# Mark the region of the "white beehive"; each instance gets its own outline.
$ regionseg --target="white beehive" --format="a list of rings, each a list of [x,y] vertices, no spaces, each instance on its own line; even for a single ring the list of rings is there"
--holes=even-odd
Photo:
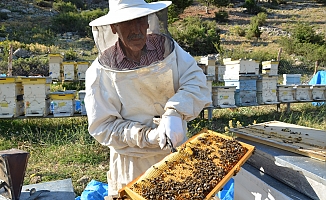
[[[261,76],[257,79],[257,102],[260,104],[271,104],[280,103],[278,102],[277,93],[277,81],[278,77],[276,76],[271,76],[266,74]]]
[[[223,65],[218,65],[217,68],[217,73],[218,71],[217,77],[218,81],[222,81],[220,82],[224,81],[223,77],[225,74],[225,66]]]
[[[295,87],[294,85],[295,93],[295,99],[298,101],[312,101],[312,94],[311,85],[296,85]]]
[[[72,62],[64,62],[62,63],[63,67],[63,79],[66,81],[71,81],[75,80],[75,62],[71,61]]]
[[[279,62],[277,61],[266,61],[262,62],[262,74],[274,75],[278,75],[278,68]]]
[[[312,94],[312,99],[315,100],[326,100],[326,94],[325,96],[326,90],[326,85],[313,85],[311,86]]]
[[[23,95],[24,94],[24,90],[22,84],[21,78],[19,77],[1,77],[0,80],[0,99],[7,98],[15,98],[19,95]]]
[[[259,64],[257,61],[253,60],[246,60],[238,59],[240,60],[223,59],[223,62],[226,67],[225,70],[225,74],[257,74],[257,68],[259,72]]]
[[[79,97],[81,108],[81,115],[87,115],[87,112],[86,112],[84,99],[86,94],[85,90],[80,90],[79,93],[78,97]]]
[[[77,79],[80,80],[85,80],[85,74],[87,70],[89,67],[89,62],[77,62]]]
[[[301,74],[283,74],[283,85],[297,85],[301,84]]]
[[[50,85],[52,82],[52,78],[50,77],[22,77],[22,82],[24,89],[24,99],[28,99],[30,98],[34,99],[35,97],[40,98],[47,98],[47,96],[50,92]]]
[[[76,91],[72,90],[73,91],[56,92],[53,92],[49,95],[51,100],[53,104],[53,115],[54,117],[73,116],[75,112],[75,105]]]
[[[253,106],[258,105],[257,101],[256,90],[255,91],[239,90],[237,89],[235,93],[235,102],[237,106]]]
[[[16,97],[11,97],[7,98],[1,99],[0,104],[0,118],[11,118],[19,116],[24,114],[24,102],[25,101],[21,100],[18,101]]]
[[[236,107],[235,104],[235,96],[236,86],[214,86],[212,87],[213,101],[213,106],[216,107],[225,108],[229,108]]]
[[[44,99],[46,98],[39,97],[36,97],[32,98],[24,99],[25,116],[38,116],[42,117],[47,116],[50,112],[50,106],[51,102],[50,98]]]
[[[61,80],[61,74],[62,68],[61,68],[63,60],[63,56],[60,54],[49,54],[49,76],[54,80]]]
[[[281,102],[293,102],[297,101],[295,99],[295,88],[294,90],[293,86],[283,85],[277,85],[277,91],[278,101]]]

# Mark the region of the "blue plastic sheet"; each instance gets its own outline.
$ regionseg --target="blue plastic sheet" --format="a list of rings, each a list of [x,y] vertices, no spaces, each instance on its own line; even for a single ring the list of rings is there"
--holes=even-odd
[[[95,180],[91,180],[93,181],[89,182],[85,189],[82,193],[81,196],[76,197],[75,200],[104,200],[104,197],[108,195],[108,185],[105,183],[100,182]],[[215,195],[221,200],[233,200],[234,198],[234,180],[232,177],[225,185],[221,191],[220,191]]]
[[[216,196],[221,200],[233,200],[234,198],[234,180],[232,177],[224,186],[222,190],[218,192]]]
[[[309,85],[326,85],[326,71],[318,71],[311,80],[310,79]],[[323,105],[325,103],[323,102],[313,102],[312,105],[319,106],[319,105]]]
[[[108,184],[104,183],[95,180],[91,180],[93,181],[90,181],[83,192],[82,192],[81,196],[75,198],[75,200],[104,200],[104,197],[108,195]]]

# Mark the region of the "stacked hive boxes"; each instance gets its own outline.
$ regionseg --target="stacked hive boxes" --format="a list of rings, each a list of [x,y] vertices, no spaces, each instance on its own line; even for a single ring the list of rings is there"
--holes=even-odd
[[[235,102],[235,98],[236,86],[213,86],[212,90],[213,98],[213,105],[214,107],[227,108],[232,108],[236,107]]]
[[[207,75],[209,75],[213,77],[213,81],[215,81],[216,77],[216,64],[215,66],[216,61],[215,57],[211,56],[205,56],[207,57],[202,57],[200,63],[205,65],[206,66],[205,73]]]
[[[76,69],[75,65],[76,66],[74,61],[68,61],[66,62],[62,62],[63,68],[63,80],[67,81],[71,81],[75,80],[75,76],[76,72],[75,69]]]
[[[75,112],[75,105],[76,91],[74,90],[68,90],[70,91],[57,92],[53,92],[49,94],[53,104],[53,115],[54,117],[73,116]]]
[[[63,58],[61,54],[49,54],[49,76],[54,80],[61,80],[61,73],[62,69],[61,64],[63,60]]]
[[[24,89],[24,94],[25,112],[25,116],[47,116],[50,112],[50,101],[51,101],[49,97],[50,89],[50,85],[52,81],[52,77],[22,77],[22,82]]]
[[[279,62],[277,61],[273,61],[273,60],[271,61],[263,61],[262,64],[262,74],[266,74],[270,76],[278,76],[278,68]]]
[[[0,118],[9,118],[16,117],[24,114],[24,103],[23,98],[24,90],[22,85],[22,81],[20,77],[1,77],[0,80]]]
[[[257,90],[257,82],[259,71],[259,62],[252,60],[240,60],[242,59],[232,61],[231,59],[225,59],[223,60],[225,67],[225,74],[223,78],[226,86],[236,86],[235,100],[236,106],[247,106],[258,105],[257,102],[256,92]]]
[[[85,76],[86,70],[87,70],[89,66],[89,62],[77,62],[77,80],[85,80]]]

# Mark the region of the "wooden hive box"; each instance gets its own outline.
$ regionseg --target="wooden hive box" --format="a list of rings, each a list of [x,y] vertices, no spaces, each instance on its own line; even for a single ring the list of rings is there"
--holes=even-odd
[[[120,197],[126,197],[132,199],[137,199],[141,200],[148,199],[191,199],[196,198],[205,199],[209,199],[217,193],[227,182],[233,176],[240,170],[240,168],[252,154],[254,150],[254,146],[239,142],[230,137],[208,130],[203,130],[191,138],[181,146],[177,148],[178,151],[167,156],[161,161],[150,168],[142,175],[131,182],[119,191]]]

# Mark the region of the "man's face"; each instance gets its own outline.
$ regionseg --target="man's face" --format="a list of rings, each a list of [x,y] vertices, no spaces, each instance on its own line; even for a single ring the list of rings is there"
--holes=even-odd
[[[133,51],[140,51],[144,46],[146,42],[146,36],[147,30],[149,26],[148,21],[148,16],[144,16],[144,17],[137,18],[132,20],[119,23],[111,25],[111,29],[115,35],[117,33],[125,48],[127,48]]]

